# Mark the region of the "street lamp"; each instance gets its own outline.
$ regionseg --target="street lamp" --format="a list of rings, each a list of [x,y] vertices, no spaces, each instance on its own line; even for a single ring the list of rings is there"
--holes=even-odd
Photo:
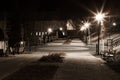
[[[105,14],[103,13],[97,13],[99,14],[95,14],[95,19],[98,23],[98,46],[97,44],[98,52],[97,50],[98,54],[99,56],[100,46],[99,48],[100,42],[100,36],[101,26],[104,20],[105,16]]]
[[[51,36],[50,36],[53,31],[52,28],[48,28],[48,33],[47,38],[47,42],[51,41]]]
[[[89,45],[90,43],[90,29],[89,28],[91,24],[89,22],[85,22],[83,26],[81,27],[81,31],[83,31],[87,29],[88,29],[89,41]]]
[[[91,24],[87,22],[86,21],[82,27],[81,26],[81,31],[85,30],[89,28]]]
[[[85,26],[83,25],[82,24],[80,31],[82,31],[84,34],[84,30],[86,30]],[[86,36],[83,36],[83,39],[86,43]]]
[[[112,25],[115,26],[117,25],[114,21]]]
[[[88,33],[89,45],[90,43],[90,28],[89,28],[91,24],[87,22],[83,24],[85,25],[84,26],[88,29]]]
[[[97,23],[100,23],[104,20],[105,16],[105,14],[103,13],[99,13],[95,15],[95,19],[99,22]]]
[[[59,28],[61,32],[63,29],[62,27]]]
[[[52,31],[52,29],[50,28],[48,28],[48,33],[51,33]]]

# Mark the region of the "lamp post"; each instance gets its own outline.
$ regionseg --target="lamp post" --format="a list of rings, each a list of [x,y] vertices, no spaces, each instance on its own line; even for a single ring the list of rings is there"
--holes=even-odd
[[[53,32],[52,28],[48,28],[48,31],[47,42],[51,41],[51,36],[49,35]]]
[[[101,13],[97,13],[99,14],[95,14],[95,18],[98,23],[98,38],[97,51],[98,56],[99,55],[100,47],[100,35],[101,29],[101,25],[105,17],[105,14]]]
[[[111,24],[114,26],[118,25],[114,22]]]
[[[61,32],[63,29],[62,27],[59,28]]]
[[[81,31],[83,31],[87,29],[88,29],[88,33],[89,45],[90,43],[90,29],[89,28],[91,24],[89,22],[85,22],[83,26],[81,27]]]
[[[48,32],[49,34],[53,31],[52,30],[51,28],[48,28]]]
[[[87,22],[85,23],[84,24],[85,28],[88,29],[88,41],[90,45],[90,28],[89,28],[91,24]]]

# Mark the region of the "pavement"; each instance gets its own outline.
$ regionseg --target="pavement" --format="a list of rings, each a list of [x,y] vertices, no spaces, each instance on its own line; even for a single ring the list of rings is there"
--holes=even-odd
[[[95,48],[94,46],[96,45],[91,45],[92,47],[85,51],[82,50],[77,52],[66,52],[66,54],[65,58],[64,63],[61,64],[55,75],[53,80],[120,80],[120,74],[117,73],[110,68],[105,64],[106,62],[99,57],[93,56],[95,55],[94,53]],[[72,46],[74,46],[76,44],[77,46],[81,46],[87,48],[88,48],[82,41],[78,40],[71,40],[73,41],[69,44]],[[92,49],[93,47],[94,49]]]
[[[89,54],[89,52],[81,52],[81,54],[79,53],[68,53],[64,61],[64,63],[62,63],[56,73],[56,75],[55,75],[53,80],[120,80],[120,74],[117,73],[111,69],[106,65],[104,61],[99,58],[92,56],[94,55]]]
[[[60,40],[53,42],[49,43],[48,42],[45,46],[41,47],[38,48],[38,51],[44,52],[48,51],[49,52],[76,52],[89,50],[89,47],[88,46],[84,46],[86,45],[79,40],[72,40],[71,43],[67,44],[63,43],[67,40]],[[79,44],[80,43],[82,44]]]
[[[27,65],[27,64],[31,64],[30,63],[35,61],[39,59],[44,55],[47,55],[47,53],[43,52],[29,52],[28,54],[24,54],[16,55],[18,54],[14,55],[10,55],[7,57],[0,57],[0,80],[1,80],[11,74],[23,67]]]
[[[0,58],[0,79],[4,78],[2,77],[7,77],[7,75],[12,73],[17,69],[21,68],[21,66],[24,66],[31,63],[32,61],[36,61],[37,60],[44,55],[47,55],[48,53],[57,52],[64,52],[65,54],[64,58],[64,62],[59,64],[59,67],[56,72],[52,80],[120,80],[120,73],[118,73],[110,68],[110,67],[106,65],[106,62],[99,57],[97,56],[95,56],[95,45],[92,45],[92,44],[88,46],[84,44],[81,40],[77,39],[73,39],[70,43],[66,44],[64,44],[65,40],[57,40],[57,41],[46,44],[45,46],[39,47],[38,48],[36,52],[32,52],[31,54],[27,54],[17,55],[6,58]]]

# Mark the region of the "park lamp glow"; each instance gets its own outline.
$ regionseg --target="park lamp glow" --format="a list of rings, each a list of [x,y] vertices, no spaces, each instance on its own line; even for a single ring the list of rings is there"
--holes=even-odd
[[[117,24],[115,22],[111,25],[116,26]]]
[[[48,33],[51,33],[52,31],[52,29],[50,28],[48,28]]]
[[[21,41],[20,44],[23,45],[24,43],[25,42]]]
[[[59,28],[61,32],[63,29],[62,27]]]
[[[85,23],[84,24],[85,28],[89,28],[89,27],[91,24],[87,22]]]
[[[64,37],[65,36],[65,32],[63,32]]]
[[[95,14],[95,20],[99,22],[97,23],[101,23],[104,19],[105,18],[105,14],[103,13],[99,13]]]
[[[87,22],[85,23],[84,24],[81,28],[81,31],[86,30],[88,27],[89,29],[89,27],[91,24]]]
[[[86,30],[86,27],[84,26],[82,26],[80,30],[82,31]]]

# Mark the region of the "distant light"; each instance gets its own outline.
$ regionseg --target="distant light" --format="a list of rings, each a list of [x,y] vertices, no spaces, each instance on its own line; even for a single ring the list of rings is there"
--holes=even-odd
[[[65,32],[63,32],[63,35],[65,35]]]
[[[84,22],[84,26],[87,28],[89,28],[90,24],[91,23],[86,22],[85,24]]]
[[[45,34],[48,34],[48,32],[45,32]]]
[[[60,31],[64,30],[62,29],[64,28],[60,27]]]
[[[85,26],[82,26],[80,30],[82,31],[86,29]]]
[[[41,34],[41,32],[39,32],[39,37]]]
[[[44,35],[44,32],[42,32],[42,35]]]
[[[116,26],[117,24],[115,22],[111,25]]]
[[[85,30],[90,27],[91,24],[87,22],[85,23],[84,24],[81,28],[81,31]]]
[[[24,42],[23,41],[20,42],[23,46]]]
[[[34,33],[31,32],[30,34],[32,35]]]
[[[48,33],[51,33],[52,31],[52,29],[50,28],[48,28]]]
[[[36,37],[38,34],[38,32],[36,32]]]

